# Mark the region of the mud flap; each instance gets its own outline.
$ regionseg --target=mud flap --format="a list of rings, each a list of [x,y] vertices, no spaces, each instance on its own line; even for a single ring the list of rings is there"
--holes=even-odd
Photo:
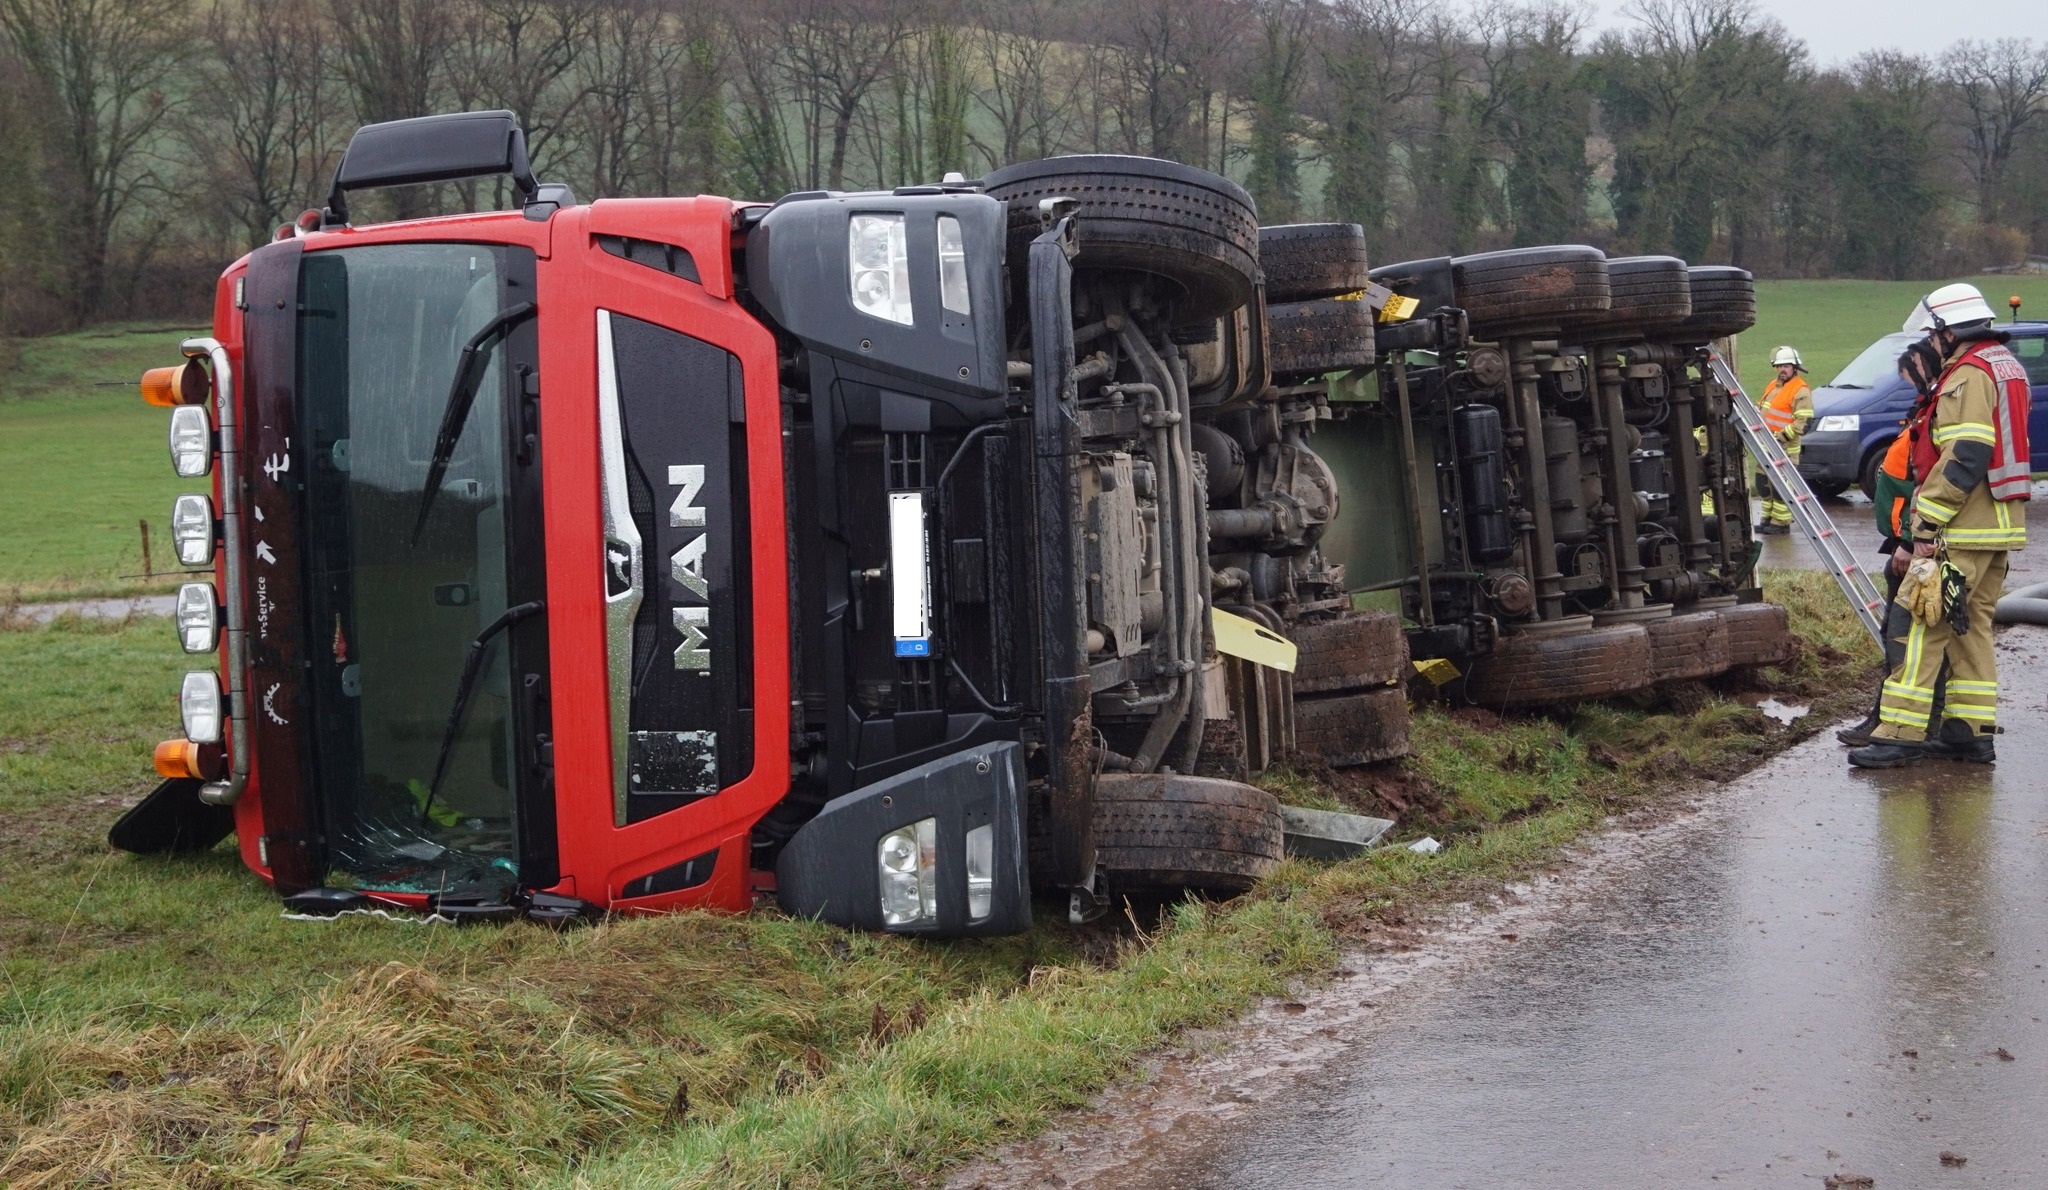
[[[1012,741],[966,749],[858,789],[831,801],[784,846],[776,867],[778,899],[789,913],[852,928],[945,937],[979,936],[1020,933],[1031,925],[1023,810],[1026,781],[1023,747]],[[882,842],[893,832],[917,826],[930,819],[929,846],[920,850],[920,873],[930,881],[929,914],[900,925],[885,921],[882,899]],[[984,871],[973,873],[990,881],[986,909],[976,914],[970,903],[969,832],[981,827],[993,828]]]
[[[163,781],[154,791],[120,817],[109,830],[108,841],[115,848],[137,854],[182,854],[209,850],[235,830],[233,808],[202,803],[198,795],[203,782],[195,778],[176,778]]]

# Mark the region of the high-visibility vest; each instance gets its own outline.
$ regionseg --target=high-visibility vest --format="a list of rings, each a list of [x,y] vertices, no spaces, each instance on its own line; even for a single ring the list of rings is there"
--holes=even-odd
[[[2005,501],[2029,501],[2031,494],[2031,462],[2028,423],[2032,393],[2024,367],[2002,343],[1985,339],[1971,346],[1944,370],[1933,391],[1942,392],[1957,369],[1967,366],[1976,367],[1988,374],[2001,395],[1995,406],[1993,458],[1986,474],[1994,499]],[[1911,460],[1915,482],[1925,482],[1939,458],[1941,448],[1935,444],[1931,417],[1925,433],[1915,434]]]
[[[1806,378],[1796,373],[1790,381],[1780,382],[1775,380],[1767,387],[1760,402],[1763,418],[1768,428],[1774,433],[1781,433],[1793,425],[1795,418],[1795,406],[1798,398],[1807,387]]]

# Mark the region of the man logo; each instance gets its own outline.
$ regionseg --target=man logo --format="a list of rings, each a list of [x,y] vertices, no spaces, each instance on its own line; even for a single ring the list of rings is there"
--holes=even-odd
[[[709,604],[709,585],[705,567],[709,540],[707,510],[695,503],[706,482],[705,468],[702,464],[670,465],[667,480],[680,489],[669,509],[671,528],[703,529],[670,555],[670,576],[679,587]],[[710,673],[710,649],[708,644],[709,606],[672,606],[672,625],[684,637],[673,653],[675,669]]]

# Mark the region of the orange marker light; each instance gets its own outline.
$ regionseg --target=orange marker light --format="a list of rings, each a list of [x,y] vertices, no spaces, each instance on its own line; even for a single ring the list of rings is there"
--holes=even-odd
[[[221,775],[224,750],[217,745],[205,745],[183,738],[163,741],[156,746],[153,757],[155,770],[160,776],[170,779],[216,780]]]
[[[147,404],[162,407],[204,404],[208,397],[210,388],[210,378],[202,367],[193,360],[184,364],[150,369],[144,373],[139,386],[142,397]]]

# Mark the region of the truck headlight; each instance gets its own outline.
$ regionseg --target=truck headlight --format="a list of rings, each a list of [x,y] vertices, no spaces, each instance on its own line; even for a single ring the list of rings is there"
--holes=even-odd
[[[208,474],[212,465],[211,428],[206,410],[199,406],[181,406],[172,410],[169,433],[169,448],[175,472],[180,478],[197,478]]]
[[[907,233],[903,214],[856,214],[850,218],[848,237],[851,300],[856,308],[864,313],[908,327],[914,322],[907,256]]]
[[[183,583],[178,592],[175,608],[175,621],[182,646],[187,653],[199,654],[215,652],[219,640],[220,610],[214,588],[208,582]]]
[[[219,743],[221,739],[222,717],[222,695],[218,676],[211,671],[193,671],[185,674],[180,694],[181,716],[186,737],[195,743],[206,744]]]
[[[1817,432],[1860,432],[1860,415],[1850,414],[1848,415],[1834,415],[1822,417],[1817,421],[1815,428]]]
[[[171,515],[172,534],[180,563],[189,567],[205,566],[212,562],[214,554],[214,515],[210,497],[198,494],[185,494],[177,497]]]
[[[979,921],[988,917],[993,907],[995,881],[994,876],[994,824],[983,824],[967,831],[965,835],[968,916],[971,921]]]
[[[889,832],[880,838],[877,851],[880,881],[880,899],[885,926],[907,926],[935,920],[937,915],[936,871],[936,818],[927,818]]]

